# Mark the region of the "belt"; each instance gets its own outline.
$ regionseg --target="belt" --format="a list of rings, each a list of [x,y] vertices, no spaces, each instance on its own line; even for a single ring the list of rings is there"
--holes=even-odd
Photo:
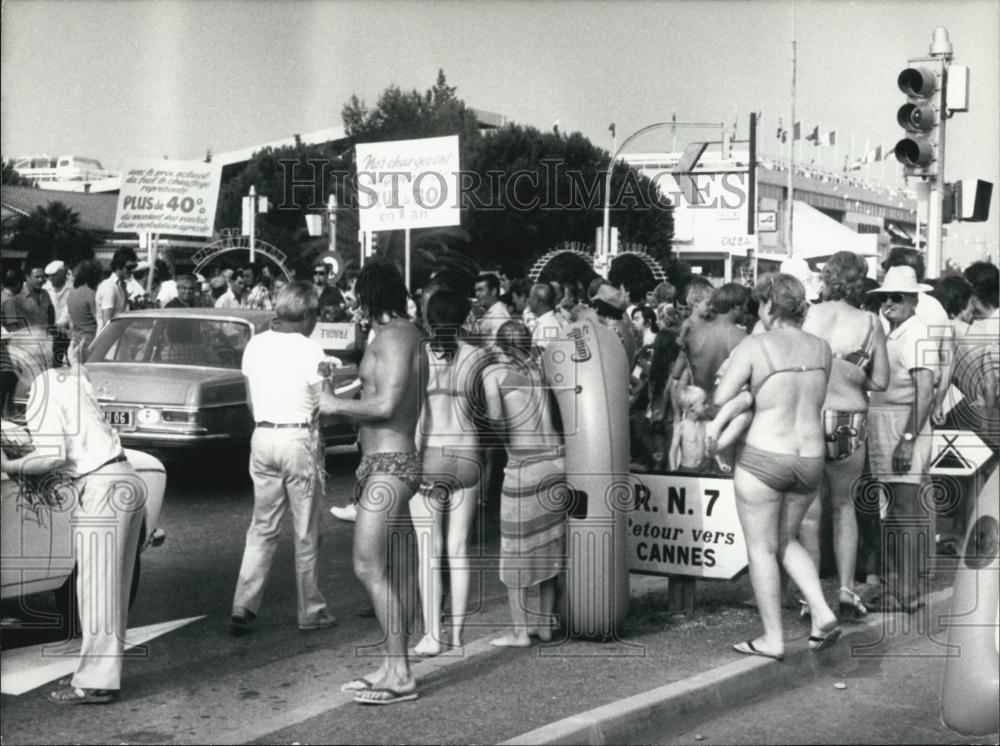
[[[285,428],[312,428],[312,423],[275,423],[267,421],[259,421],[255,423],[257,427],[278,429]]]

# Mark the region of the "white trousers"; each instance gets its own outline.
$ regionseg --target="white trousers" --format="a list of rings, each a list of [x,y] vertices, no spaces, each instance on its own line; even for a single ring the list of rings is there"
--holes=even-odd
[[[319,459],[318,432],[303,428],[256,428],[251,443],[250,472],[254,485],[254,510],[251,524],[247,532],[245,548],[233,602],[233,612],[243,610],[258,613],[280,531],[280,522],[287,507],[291,510],[294,534],[298,624],[305,627],[319,622],[326,616],[326,602],[318,586],[318,559],[319,527],[323,493],[323,470]]]
[[[74,687],[119,690],[128,618],[129,597],[135,558],[145,509],[146,492],[144,484],[127,461],[103,466],[99,471],[78,479],[74,483],[79,491],[79,503],[71,520],[74,556],[77,563],[76,591],[82,629],[82,645],[79,663],[72,681]]]

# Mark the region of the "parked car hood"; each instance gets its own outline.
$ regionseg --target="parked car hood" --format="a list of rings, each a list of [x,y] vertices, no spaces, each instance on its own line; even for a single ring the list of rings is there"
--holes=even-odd
[[[114,402],[185,406],[196,406],[206,403],[201,400],[206,389],[213,391],[216,395],[225,392],[225,398],[245,401],[245,388],[241,371],[207,367],[110,363],[88,363],[86,369],[95,390],[102,402]]]

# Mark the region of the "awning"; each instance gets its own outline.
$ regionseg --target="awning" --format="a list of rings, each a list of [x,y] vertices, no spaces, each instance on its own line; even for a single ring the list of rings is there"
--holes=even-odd
[[[793,257],[809,260],[826,258],[839,251],[850,251],[865,256],[878,256],[878,234],[860,234],[804,202],[796,200],[793,203]]]

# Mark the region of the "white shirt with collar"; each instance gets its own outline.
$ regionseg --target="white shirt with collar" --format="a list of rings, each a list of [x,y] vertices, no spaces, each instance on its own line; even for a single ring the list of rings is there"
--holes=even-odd
[[[318,405],[317,393],[312,387],[323,380],[318,366],[326,357],[319,343],[298,333],[283,333],[269,330],[253,337],[248,343],[243,353],[242,372],[246,376],[255,420],[276,423],[307,423],[312,420]]]

